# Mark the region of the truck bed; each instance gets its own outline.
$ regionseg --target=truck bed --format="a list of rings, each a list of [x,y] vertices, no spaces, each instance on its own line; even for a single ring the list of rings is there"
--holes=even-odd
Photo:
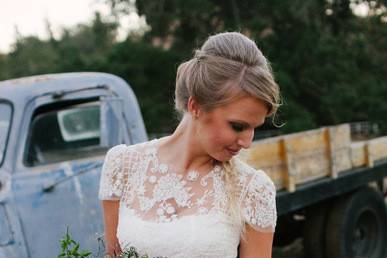
[[[240,157],[253,167],[264,170],[277,186],[277,202],[279,213],[285,213],[330,196],[337,195],[368,182],[381,180],[387,176],[387,136],[361,141],[351,141],[349,123],[335,126],[327,127],[255,141],[249,149],[241,152]]]

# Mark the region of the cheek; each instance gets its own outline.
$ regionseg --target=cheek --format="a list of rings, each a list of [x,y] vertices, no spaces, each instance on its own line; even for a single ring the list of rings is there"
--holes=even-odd
[[[232,146],[235,142],[235,138],[233,133],[229,133],[227,130],[223,130],[219,129],[214,131],[214,134],[212,134],[212,137],[208,139],[205,144],[207,144],[205,148],[208,154],[218,161],[226,161],[230,159],[231,157],[228,153],[226,149],[228,147]]]
[[[207,143],[207,144],[211,145],[211,149],[222,149],[226,146],[232,145],[235,140],[235,135],[232,130],[226,126],[218,124],[216,126],[212,126],[208,132],[206,139]]]
[[[221,117],[213,116],[208,116],[201,120],[198,130],[198,135],[201,140],[201,142],[204,147],[208,152],[213,153],[220,152],[224,151],[224,148],[229,146],[233,144],[236,140],[236,135],[225,120]]]
[[[228,132],[224,130],[217,130],[215,135],[214,138],[214,144],[218,145],[220,147],[224,147],[224,145],[231,145],[234,140],[233,134],[231,134]]]

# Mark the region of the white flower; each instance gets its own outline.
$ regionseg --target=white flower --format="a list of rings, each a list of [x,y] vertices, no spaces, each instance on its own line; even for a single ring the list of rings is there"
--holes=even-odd
[[[168,170],[168,166],[165,164],[161,164],[160,163],[159,168],[160,173],[165,174]]]
[[[218,172],[221,171],[221,167],[217,165],[215,165],[214,170],[214,172]]]
[[[156,211],[159,216],[163,216],[164,214],[164,210],[162,208],[158,208],[157,211]]]
[[[156,183],[157,179],[157,177],[153,175],[149,177],[149,182],[153,184]]]
[[[200,198],[198,199],[197,200],[197,205],[200,206],[204,205],[205,199],[206,198]]]
[[[197,180],[199,176],[199,173],[196,171],[191,171],[187,174],[187,178],[188,180],[193,182]]]
[[[166,211],[168,214],[172,214],[175,213],[175,208],[171,206],[169,206],[166,210]]]

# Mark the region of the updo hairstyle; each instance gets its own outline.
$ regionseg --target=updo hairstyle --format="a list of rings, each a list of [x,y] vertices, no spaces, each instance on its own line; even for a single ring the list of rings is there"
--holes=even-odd
[[[203,45],[200,50],[196,50],[193,58],[183,63],[178,67],[176,80],[175,99],[175,108],[179,113],[184,114],[187,110],[188,97],[192,96],[204,110],[209,111],[214,108],[228,103],[234,98],[242,94],[246,94],[261,100],[265,103],[268,109],[268,116],[274,115],[280,103],[280,97],[279,88],[274,80],[272,72],[268,62],[256,45],[255,42],[242,34],[237,32],[226,32],[210,36]]]

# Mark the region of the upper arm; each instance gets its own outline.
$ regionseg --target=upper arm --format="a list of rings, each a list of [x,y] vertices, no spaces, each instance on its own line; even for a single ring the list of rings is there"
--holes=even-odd
[[[104,226],[106,246],[106,253],[115,254],[120,254],[121,250],[116,236],[117,230],[118,221],[119,205],[119,201],[111,200],[103,200],[102,203],[103,212],[104,220]]]
[[[244,237],[241,240],[239,250],[239,258],[271,258],[272,248],[274,233],[272,232],[263,232],[257,231],[250,226],[246,224],[246,229]]]
[[[106,252],[113,256],[120,253],[121,251],[116,235],[117,231],[119,208],[120,200],[127,177],[127,170],[124,164],[124,154],[126,149],[126,145],[119,145],[110,149],[106,155],[101,174],[99,193],[99,198],[101,201],[103,211],[105,240],[106,242]]]

